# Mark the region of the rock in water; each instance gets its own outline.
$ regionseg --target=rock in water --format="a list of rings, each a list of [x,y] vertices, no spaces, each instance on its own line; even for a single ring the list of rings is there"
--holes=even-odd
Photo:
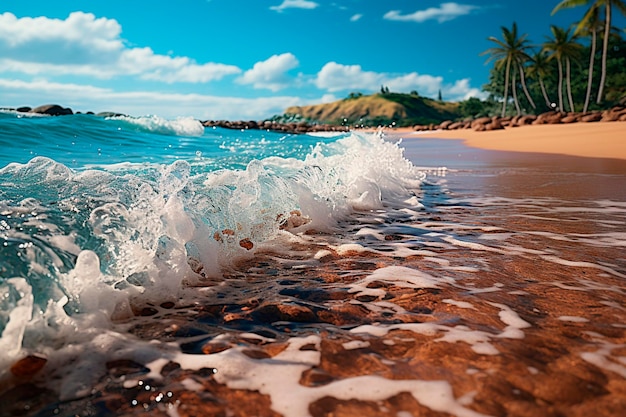
[[[33,355],[29,355],[21,359],[11,366],[10,370],[13,375],[17,377],[29,377],[34,375],[38,372],[44,367],[47,362],[47,359],[37,356]]]
[[[31,110],[32,113],[45,114],[54,116],[65,115],[72,115],[73,111],[69,108],[65,108],[59,105],[55,104],[48,104],[46,105],[39,106]]]

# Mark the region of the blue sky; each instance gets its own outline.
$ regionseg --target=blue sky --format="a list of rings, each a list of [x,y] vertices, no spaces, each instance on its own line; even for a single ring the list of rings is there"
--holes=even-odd
[[[262,119],[282,112],[288,106],[334,101],[357,91],[366,94],[378,91],[383,84],[397,92],[417,91],[424,96],[436,97],[440,89],[446,100],[459,100],[480,95],[481,86],[487,82],[490,67],[480,53],[492,46],[486,37],[501,36],[501,26],[511,27],[513,21],[536,44],[543,42],[551,24],[567,26],[580,19],[585,9],[566,10],[551,17],[551,11],[558,1],[536,0],[520,1],[504,0],[494,1],[472,0],[456,2],[416,0],[180,0],[176,2],[159,0],[66,0],[58,2],[29,0],[4,2],[0,6],[0,106],[34,106],[52,102],[71,107],[76,111],[118,111],[134,115],[155,114],[165,117],[192,116],[201,119]],[[614,24],[625,26],[621,16]]]

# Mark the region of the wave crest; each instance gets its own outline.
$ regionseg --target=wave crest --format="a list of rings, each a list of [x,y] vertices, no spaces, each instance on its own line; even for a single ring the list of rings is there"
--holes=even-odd
[[[173,120],[168,120],[155,115],[135,117],[129,116],[114,116],[105,118],[108,120],[118,120],[132,125],[144,131],[166,135],[181,136],[202,136],[204,132],[204,126],[197,120],[191,117],[180,117]]]

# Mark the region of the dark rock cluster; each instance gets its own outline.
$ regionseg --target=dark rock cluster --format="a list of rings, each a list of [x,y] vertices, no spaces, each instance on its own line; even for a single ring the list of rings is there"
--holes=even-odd
[[[75,114],[71,108],[65,108],[59,105],[55,104],[46,104],[33,108],[26,106],[15,109],[17,112],[28,113],[42,114],[54,116],[66,115],[70,115]]]
[[[281,123],[274,121],[233,121],[221,120],[217,121],[210,120],[200,122],[206,127],[218,127],[230,129],[247,130],[251,129],[266,130],[289,133],[327,132],[346,132],[350,130],[348,126],[344,126],[321,124],[310,124],[304,121],[298,122]]]
[[[600,122],[626,121],[626,106],[619,105],[607,110],[582,113],[583,112],[568,112],[570,113],[552,111],[536,115],[525,115],[501,117],[497,116],[489,117],[483,117],[475,119],[467,119],[463,121],[455,121],[448,120],[444,121],[439,124],[421,125],[412,126],[416,131],[443,130],[471,129],[475,131],[486,131],[499,130],[509,127],[517,127],[526,125],[557,124]]]
[[[54,116],[60,116],[77,114],[81,114],[81,112],[74,112],[71,108],[62,106],[57,104],[47,104],[39,106],[33,108],[28,106],[24,106],[16,108],[4,108],[4,110],[8,110],[15,111],[21,113],[28,113],[45,115]],[[108,116],[108,111],[107,114],[98,113],[98,116]],[[84,113],[93,115],[93,112],[89,111],[89,112]]]

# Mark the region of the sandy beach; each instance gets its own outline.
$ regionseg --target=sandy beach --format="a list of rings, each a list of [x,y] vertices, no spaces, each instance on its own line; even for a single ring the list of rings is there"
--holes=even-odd
[[[414,132],[410,129],[396,129],[393,133],[410,134],[415,137],[450,139],[462,139],[466,145],[473,147],[492,150],[522,152],[534,152],[598,158],[613,158],[626,159],[626,123],[620,122],[609,122],[607,123],[584,123],[549,125],[533,125],[486,132],[478,132],[468,129],[445,131],[430,131]]]

